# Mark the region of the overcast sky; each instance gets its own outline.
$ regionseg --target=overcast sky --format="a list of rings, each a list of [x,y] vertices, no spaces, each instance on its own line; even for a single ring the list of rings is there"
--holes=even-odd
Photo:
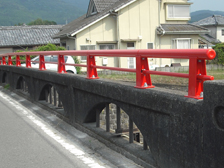
[[[224,0],[191,0],[188,2],[193,2],[193,4],[191,6],[191,12],[193,12],[199,10],[205,10],[220,11],[224,11]]]

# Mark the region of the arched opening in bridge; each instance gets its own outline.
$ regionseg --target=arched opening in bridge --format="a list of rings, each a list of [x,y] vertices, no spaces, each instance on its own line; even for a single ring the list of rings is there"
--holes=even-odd
[[[60,96],[56,88],[53,86],[49,84],[45,85],[41,91],[40,95],[39,100],[42,104],[48,105],[49,107],[54,109],[61,114],[64,114],[64,109],[63,104],[61,100]]]
[[[25,93],[29,93],[28,85],[24,78],[22,77],[21,76],[17,82],[16,89],[18,89]]]
[[[106,105],[105,103],[105,108],[102,110],[97,109],[96,112],[96,127],[100,128],[106,131],[107,132],[109,132],[118,137],[121,137],[129,141],[129,143],[135,143],[139,145],[142,145],[144,150],[148,150],[148,146],[144,140],[144,138],[141,132],[132,120],[131,120],[126,112],[118,106],[112,103],[107,103]]]
[[[2,83],[8,83],[8,77],[6,72],[4,72],[2,78]]]

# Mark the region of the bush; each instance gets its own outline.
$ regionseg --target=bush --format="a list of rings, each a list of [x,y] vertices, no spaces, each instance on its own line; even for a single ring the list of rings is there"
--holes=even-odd
[[[75,62],[75,64],[80,64],[80,62],[78,58],[76,57],[78,56],[73,56],[73,58]],[[76,68],[77,74],[80,74],[81,70],[81,67],[77,67],[76,65]]]
[[[37,47],[35,50],[32,51],[54,51],[65,50],[65,48],[60,46],[56,46],[55,44],[50,44],[49,42],[49,44]]]
[[[220,43],[213,47],[213,48],[216,52],[216,57],[212,62],[212,63],[217,64],[219,64],[224,65],[224,43]]]

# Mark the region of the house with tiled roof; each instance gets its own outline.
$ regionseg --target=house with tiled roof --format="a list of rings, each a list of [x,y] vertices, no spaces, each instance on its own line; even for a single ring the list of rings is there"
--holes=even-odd
[[[196,25],[188,24],[190,17],[190,3],[186,0],[90,0],[88,9],[86,14],[64,26],[61,31],[54,36],[54,38],[60,38],[60,43],[68,49],[83,50],[92,50],[115,49],[182,49],[191,48],[193,49],[198,48],[198,40],[199,34],[209,33],[207,29]],[[99,65],[112,66],[128,68],[135,68],[135,58],[110,58],[106,61],[101,57],[97,57],[96,64]],[[150,59],[150,63],[162,66],[169,65],[177,62],[183,65],[188,65],[188,60],[176,59]],[[86,57],[80,57],[82,63],[86,62]]]
[[[41,25],[29,26],[25,25],[23,26],[1,26],[0,29],[0,54],[3,53],[8,53],[13,52],[17,50],[33,49],[38,46],[45,45],[49,43],[60,45],[60,39],[53,39],[52,36],[59,32],[62,27],[62,25]]]
[[[207,28],[207,29],[211,31],[207,34],[201,36],[201,40],[207,41],[207,43],[211,43],[210,47],[211,46],[221,42],[224,42],[224,16],[218,15],[214,15],[210,17],[208,17],[206,18],[193,23],[192,24],[200,26]]]

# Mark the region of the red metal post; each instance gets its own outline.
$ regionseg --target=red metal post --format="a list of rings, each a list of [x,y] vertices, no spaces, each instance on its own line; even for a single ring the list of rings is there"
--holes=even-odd
[[[2,58],[2,61],[3,65],[6,65],[6,59],[4,55]]]
[[[149,71],[148,61],[147,57],[142,57],[140,55],[136,56],[136,86],[134,87],[142,89],[150,88],[154,88],[155,86],[152,85],[151,78],[150,74],[146,74],[142,72],[145,71]]]
[[[39,70],[46,70],[45,63],[44,55],[40,55],[39,58]]]
[[[31,60],[30,55],[26,55],[26,66],[27,68],[31,68]]]
[[[21,66],[20,57],[19,55],[16,55],[16,66]]]
[[[58,55],[58,73],[66,73],[65,65],[63,64],[65,64],[64,55]]]
[[[9,54],[8,59],[8,65],[13,65],[12,62],[11,56]]]
[[[92,66],[96,66],[95,61],[95,56],[89,55],[87,57],[87,78],[90,79],[98,79],[99,78],[97,73],[97,69],[94,67]]]
[[[212,80],[215,78],[212,76],[207,76],[206,67],[206,63],[205,59],[203,59],[191,58],[189,61],[189,81],[188,92],[188,96],[185,97],[188,97],[198,99],[203,99],[203,84],[205,80]]]

